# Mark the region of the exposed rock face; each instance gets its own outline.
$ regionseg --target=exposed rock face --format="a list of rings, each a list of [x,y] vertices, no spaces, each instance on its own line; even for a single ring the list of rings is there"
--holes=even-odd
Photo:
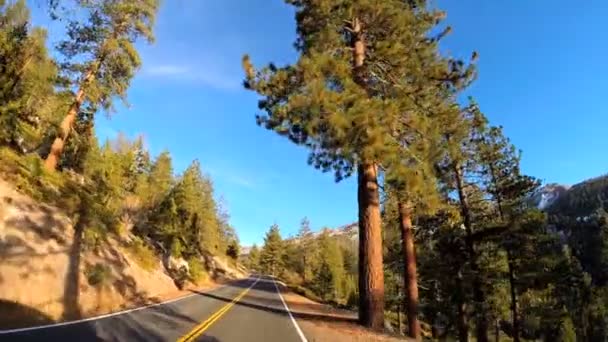
[[[545,210],[551,206],[557,199],[567,192],[570,187],[571,186],[554,183],[550,183],[540,188],[531,196],[529,200],[531,205],[536,207],[541,210]]]

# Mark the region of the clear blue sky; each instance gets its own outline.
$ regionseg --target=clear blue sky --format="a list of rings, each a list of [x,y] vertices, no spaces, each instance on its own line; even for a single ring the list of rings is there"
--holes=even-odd
[[[308,215],[314,229],[339,226],[356,220],[356,191],[353,179],[335,185],[331,174],[324,174],[306,165],[307,152],[270,132],[256,126],[254,116],[257,110],[255,95],[242,89],[241,55],[249,53],[257,65],[272,61],[281,64],[295,60],[297,56],[292,46],[295,37],[293,11],[281,0],[164,0],[156,30],[157,41],[153,46],[140,48],[145,65],[134,81],[129,94],[131,109],[121,108],[110,120],[99,118],[96,131],[103,139],[121,130],[131,136],[143,133],[153,154],[167,148],[172,152],[177,172],[182,170],[196,157],[214,180],[218,197],[223,197],[231,214],[231,223],[235,226],[244,245],[261,242],[265,231],[274,221],[280,225],[284,236],[295,233],[302,217]],[[448,12],[447,21],[454,29],[441,48],[447,53],[465,58],[474,50],[479,52],[479,80],[469,89],[493,123],[503,125],[507,134],[523,153],[523,170],[546,181],[571,184],[608,171],[607,112],[604,99],[608,99],[608,46],[605,20],[608,16],[608,3],[604,0],[571,1],[531,0],[492,1],[484,0],[438,0],[437,5]],[[43,22],[38,12],[36,18]]]

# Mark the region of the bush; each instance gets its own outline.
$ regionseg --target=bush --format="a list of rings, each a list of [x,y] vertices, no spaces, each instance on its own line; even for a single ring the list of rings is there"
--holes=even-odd
[[[111,277],[111,272],[110,268],[106,265],[100,263],[96,263],[95,265],[87,267],[84,272],[88,282],[92,286],[97,286],[102,285],[107,282],[108,282]]]
[[[127,250],[131,256],[132,256],[139,266],[148,271],[152,271],[156,269],[158,265],[158,260],[153,250],[146,245],[142,240],[138,239],[134,239],[129,245]]]
[[[195,257],[188,259],[189,268],[190,272],[190,277],[191,279],[195,284],[200,282],[205,281],[208,279],[208,274],[206,269],[200,259],[196,257]]]
[[[104,232],[92,227],[86,227],[83,233],[83,246],[85,250],[97,250],[101,246],[101,242],[104,240],[105,236]]]
[[[359,302],[359,296],[357,292],[353,291],[351,291],[348,296],[346,304],[347,308],[352,309],[358,308]]]

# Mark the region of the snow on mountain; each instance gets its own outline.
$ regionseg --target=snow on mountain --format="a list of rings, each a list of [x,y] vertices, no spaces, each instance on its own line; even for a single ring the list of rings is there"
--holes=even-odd
[[[530,204],[536,207],[541,210],[545,210],[550,206],[561,196],[567,192],[570,187],[571,186],[554,183],[550,183],[538,189],[530,198]]]

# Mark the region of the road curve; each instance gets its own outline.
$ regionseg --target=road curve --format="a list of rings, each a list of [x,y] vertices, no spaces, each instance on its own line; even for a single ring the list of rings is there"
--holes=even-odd
[[[242,341],[257,342],[306,342],[305,335],[291,315],[279,291],[280,286],[270,277],[252,277],[234,282],[220,288],[207,292],[196,292],[191,296],[182,299],[137,310],[69,324],[52,325],[47,327],[9,332],[0,332],[0,341],[132,341],[175,341],[238,342]]]

